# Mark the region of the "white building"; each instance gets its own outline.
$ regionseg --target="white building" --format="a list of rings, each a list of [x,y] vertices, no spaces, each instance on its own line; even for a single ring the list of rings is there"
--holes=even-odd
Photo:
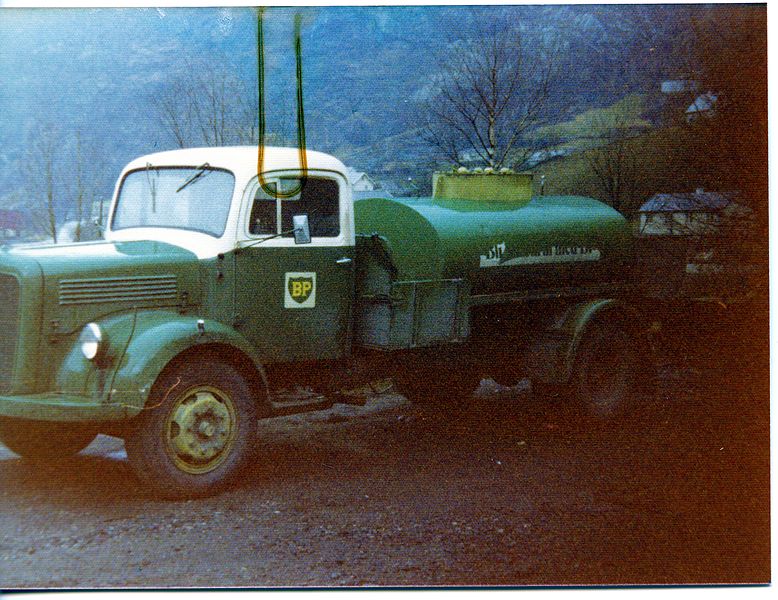
[[[729,195],[716,192],[707,192],[698,188],[694,193],[662,193],[654,195],[639,208],[639,234],[647,236],[678,236],[701,235],[717,233],[721,225],[734,219],[748,221],[752,214],[751,210],[732,201]]]
[[[666,80],[661,82],[661,92],[669,95],[694,93],[698,91],[699,87],[699,82],[689,79],[675,79],[673,80]]]
[[[709,117],[713,116],[718,96],[711,92],[706,92],[696,98],[694,102],[686,109],[686,118],[689,123],[702,116]]]
[[[375,190],[377,187],[376,183],[364,172],[359,172],[347,166],[346,174],[354,192],[358,192]]]

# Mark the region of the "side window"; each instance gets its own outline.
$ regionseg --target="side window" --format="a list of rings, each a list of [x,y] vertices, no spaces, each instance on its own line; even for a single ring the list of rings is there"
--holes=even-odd
[[[274,196],[267,195],[261,186],[257,190],[253,204],[249,222],[249,232],[254,235],[277,234],[277,202]],[[270,183],[269,186],[275,187],[276,183]]]
[[[321,177],[308,177],[304,181],[301,191],[292,198],[281,199],[281,232],[287,232],[283,237],[293,237],[293,216],[307,213],[312,237],[337,237],[340,233],[339,202],[339,187],[337,181]],[[280,183],[281,190],[292,190],[300,185],[300,178],[281,178]]]

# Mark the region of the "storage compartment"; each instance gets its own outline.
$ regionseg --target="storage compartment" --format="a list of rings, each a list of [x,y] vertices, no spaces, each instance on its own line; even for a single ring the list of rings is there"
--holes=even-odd
[[[357,246],[359,268],[357,275],[357,301],[355,313],[355,341],[358,346],[381,349],[407,349],[463,341],[469,334],[467,302],[468,294],[467,283],[462,279],[450,279],[403,281],[394,281],[395,270],[385,249],[383,240],[377,236],[359,239]]]

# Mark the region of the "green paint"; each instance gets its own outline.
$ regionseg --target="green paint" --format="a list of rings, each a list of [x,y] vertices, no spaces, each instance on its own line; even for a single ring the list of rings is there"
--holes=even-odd
[[[128,419],[138,413],[139,409],[134,410],[125,406],[96,403],[89,397],[68,395],[53,393],[46,393],[21,396],[0,396],[0,416],[36,420],[71,422],[92,421],[111,421]]]
[[[240,250],[234,255],[236,273],[240,274],[236,281],[236,293],[234,326],[256,349],[267,363],[303,360],[336,359],[348,354],[354,274],[353,269],[354,247],[321,247],[306,245],[287,247],[268,247],[261,244]],[[290,297],[287,273],[315,274],[315,303],[306,309],[296,306],[288,307],[284,299]],[[337,263],[344,258],[352,259],[351,263]],[[307,278],[311,276],[291,275],[295,279]]]
[[[3,327],[0,331],[0,342],[2,342],[3,361],[2,378],[0,382],[0,393],[13,393],[19,390],[35,391],[36,387],[41,390],[46,388],[36,385],[39,379],[37,372],[41,363],[39,359],[40,333],[42,327],[43,287],[43,275],[39,263],[2,250],[0,254],[0,284],[4,288],[1,295],[5,297]],[[11,316],[8,312],[15,305],[17,309],[16,314]],[[8,302],[13,295],[19,299],[15,302]]]
[[[17,248],[0,255],[1,271],[14,275],[20,281],[21,295],[20,320],[14,374],[5,387],[17,393],[43,393],[53,389],[58,366],[64,361],[85,324],[114,315],[148,308],[179,307],[183,310],[199,303],[201,292],[197,259],[193,254],[175,246],[157,242],[134,242],[112,243],[103,242],[90,244]],[[49,365],[44,370],[39,365]]]
[[[132,407],[138,411],[144,406],[153,383],[169,362],[184,351],[216,345],[233,348],[245,356],[249,364],[253,364],[259,372],[262,368],[262,359],[247,339],[229,325],[194,315],[184,315],[164,310],[150,310],[138,314],[133,335],[123,354],[122,360],[115,366],[110,402]],[[198,326],[198,320],[203,320],[203,333]]]
[[[201,346],[219,345],[240,351],[258,371],[271,362],[341,358],[349,352],[354,265],[337,261],[355,256],[353,247],[318,247],[314,246],[268,247],[260,245],[199,262],[190,252],[169,244],[140,241],[23,248],[0,254],[0,283],[20,298],[7,335],[16,343],[0,394],[0,415],[39,419],[70,420],[61,408],[51,408],[61,400],[83,419],[113,419],[137,413],[145,404],[152,385],[167,364],[180,353]],[[104,333],[109,359],[106,365],[98,365],[84,358],[77,341],[83,326],[95,321]],[[284,306],[287,273],[312,273],[301,307],[292,311]],[[159,291],[160,277],[164,286],[174,282],[174,294],[166,287]],[[143,294],[128,298],[122,296],[138,288]],[[315,296],[315,303],[309,308],[303,307]],[[63,294],[63,284],[68,283],[70,292]]]
[[[489,278],[498,283],[514,276],[524,279],[509,285],[527,285],[526,276],[529,272],[552,272],[558,277],[560,272],[583,271],[606,265],[620,266],[629,260],[631,244],[628,223],[617,211],[593,199],[581,197],[534,197],[526,204],[517,206],[507,202],[486,200],[481,201],[427,198],[409,199],[363,199],[355,202],[356,233],[367,235],[377,232],[386,239],[391,259],[397,270],[397,280],[441,279],[467,277],[476,281]],[[532,256],[550,252],[554,248],[596,248],[602,254],[599,261],[524,265],[501,265],[512,261],[530,260]],[[496,260],[496,265],[484,268],[482,263]]]

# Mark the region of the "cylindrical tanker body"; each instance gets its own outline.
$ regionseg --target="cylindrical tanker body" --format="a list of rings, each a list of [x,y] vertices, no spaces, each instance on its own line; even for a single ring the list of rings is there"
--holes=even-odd
[[[426,198],[403,199],[373,198],[359,200],[354,204],[357,234],[380,236],[395,269],[394,281],[464,279],[469,282],[471,295],[494,294],[539,288],[551,288],[624,281],[631,261],[631,238],[627,222],[622,215],[607,205],[590,198],[571,196],[543,196],[521,201]]]

